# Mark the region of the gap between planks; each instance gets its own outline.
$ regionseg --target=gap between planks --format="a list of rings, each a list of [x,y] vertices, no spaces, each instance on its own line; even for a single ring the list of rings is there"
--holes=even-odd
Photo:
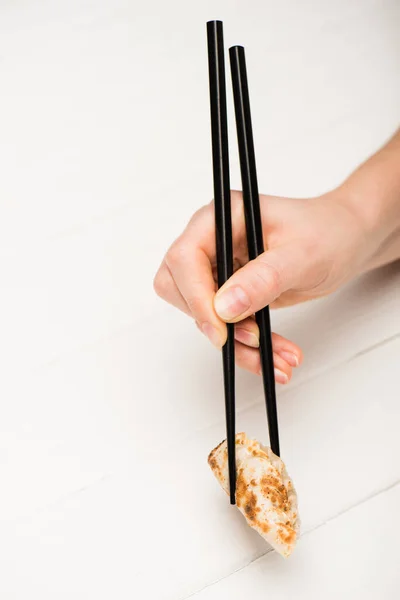
[[[376,492],[365,497],[357,503],[351,505],[319,524],[301,534],[300,539],[327,525],[339,518],[348,512],[393,489],[400,485],[400,478],[394,482]],[[187,595],[175,599],[178,600],[187,600],[201,594],[204,590],[213,586],[235,574],[240,572],[252,564],[262,559],[270,553],[275,551],[271,546],[267,551],[252,559],[242,566],[223,576],[207,584],[201,588]]]
[[[384,346],[393,342],[400,338],[400,332],[385,338],[357,352],[344,360],[332,364],[326,368],[317,369],[307,377],[307,376],[297,383],[294,383],[280,392],[280,397],[282,397],[306,384],[308,384],[311,380],[316,378],[340,367],[344,364],[349,363],[363,356],[368,354],[378,348]],[[262,395],[258,395],[256,399],[250,404],[238,411],[238,415],[246,412],[258,404]]]

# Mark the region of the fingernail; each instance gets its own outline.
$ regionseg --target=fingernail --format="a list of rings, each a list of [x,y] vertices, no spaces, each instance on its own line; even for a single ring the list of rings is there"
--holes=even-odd
[[[253,333],[246,330],[242,328],[235,328],[235,339],[240,342],[246,345],[254,348],[258,348],[259,346],[259,340],[257,336]]]
[[[234,286],[229,288],[221,293],[216,295],[215,300],[215,309],[219,316],[224,320],[231,320],[243,314],[246,310],[250,308],[250,301],[247,295],[241,287],[237,286]]]
[[[214,326],[207,322],[202,324],[201,329],[201,330],[207,337],[211,342],[213,345],[219,349],[223,348],[222,347],[221,337],[218,331]]]
[[[282,351],[278,353],[290,366],[294,367],[298,367],[299,365],[299,360],[297,356],[294,353],[286,351]]]
[[[284,384],[288,383],[289,379],[287,375],[283,372],[280,370],[275,368],[274,370],[276,381],[282,384]]]

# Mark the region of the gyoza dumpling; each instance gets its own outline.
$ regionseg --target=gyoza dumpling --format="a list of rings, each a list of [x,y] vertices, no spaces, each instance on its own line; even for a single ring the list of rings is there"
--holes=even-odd
[[[249,525],[255,529],[276,550],[285,558],[291,554],[299,534],[300,522],[298,516],[297,495],[283,461],[272,452],[270,448],[262,446],[258,441],[248,439],[245,433],[237,433],[236,438],[236,461],[237,469],[236,504],[245,517]],[[227,494],[229,494],[229,483],[226,439],[209,454],[208,461],[214,474]]]

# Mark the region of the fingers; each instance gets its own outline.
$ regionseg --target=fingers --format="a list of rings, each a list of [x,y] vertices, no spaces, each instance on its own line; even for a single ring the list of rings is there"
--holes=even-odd
[[[198,300],[188,292],[188,302],[184,297],[179,288],[166,261],[164,261],[156,275],[154,282],[154,288],[157,294],[166,301],[188,315],[194,318],[198,327],[209,339],[217,348],[221,348],[226,340],[226,325],[219,320],[216,316],[213,307],[211,306],[212,319],[214,319],[214,323],[210,320],[202,320],[202,313],[205,314],[207,307],[201,306],[201,297],[205,295],[200,288],[198,292]],[[181,283],[181,288],[186,289],[187,283],[184,279]],[[214,280],[209,284],[214,286]],[[178,269],[178,282],[180,277]]]
[[[239,342],[235,342],[235,361],[238,366],[260,376],[261,372],[260,354],[258,350],[244,345]],[[273,359],[274,357],[275,379],[277,383],[285,384],[290,381],[292,374],[292,367],[278,355],[274,352]]]
[[[248,318],[235,325],[235,339],[245,345],[255,348],[259,348],[259,330],[254,318]]]
[[[308,264],[301,247],[281,246],[269,251],[237,270],[217,294],[213,268],[215,264],[214,206],[209,205],[196,213],[183,233],[170,248],[154,280],[154,287],[158,295],[171,304],[195,319],[198,326],[217,348],[221,348],[226,340],[226,322],[236,322],[235,336],[239,351],[238,362],[252,372],[259,372],[259,333],[253,315],[257,310],[279,298],[280,294],[291,288],[302,275],[302,265]],[[273,343],[276,367],[281,373],[282,382],[291,376],[291,368],[300,364],[302,357],[300,348],[273,333]],[[243,206],[240,195],[232,192],[232,210],[234,243],[236,250],[236,259],[240,265],[245,263],[247,255],[243,223]]]
[[[214,309],[213,300],[215,293],[215,284],[212,267],[212,263],[215,253],[214,216],[212,206],[208,206],[200,210],[192,219],[184,232],[173,244],[167,254],[154,282],[154,288],[161,297],[195,319],[201,329],[216,347],[221,348],[226,340],[226,324],[219,319]]]
[[[301,280],[302,272],[308,263],[301,246],[295,248],[291,245],[286,245],[264,253],[238,270],[218,292],[215,297],[214,302],[215,311],[221,319],[227,322],[239,322],[272,302],[287,290],[295,286],[297,282]]]
[[[214,214],[213,202],[201,209],[194,215],[183,233],[174,243],[168,252],[154,282],[155,291],[164,299],[195,319],[202,330],[209,338],[216,347],[221,348],[226,340],[226,326],[224,321],[219,318],[215,311],[213,301],[216,290],[214,275],[216,260]],[[247,248],[244,242],[245,238],[244,233],[243,203],[239,192],[231,191],[233,241],[237,256],[235,258],[237,264],[243,264],[247,257]]]
[[[235,326],[235,340],[238,342],[237,347],[239,354],[235,356],[238,365],[254,373],[259,373],[261,366],[259,355],[259,333],[257,325],[254,319],[249,318]],[[281,383],[287,383],[291,376],[293,368],[300,366],[303,360],[303,354],[301,348],[289,340],[275,333],[272,333],[272,343],[273,347],[275,368],[279,370],[284,375],[277,376],[277,380]]]
[[[261,366],[259,355],[259,330],[254,318],[249,317],[235,326],[236,352],[235,356],[237,365],[251,372],[259,374]],[[289,340],[275,333],[272,333],[272,339],[274,354],[274,363],[276,370],[276,382],[286,384],[291,378],[291,368],[299,366],[302,362],[303,358],[301,348]],[[155,280],[155,287],[158,294],[168,302],[187,314],[192,316],[184,299],[178,289],[166,264],[163,263],[160,268]],[[201,330],[201,326],[196,322],[199,329]]]
[[[192,316],[185,300],[179,290],[165,261],[163,261],[154,279],[154,288],[158,296],[159,296],[169,303],[188,315]]]
[[[221,348],[226,340],[226,325],[218,317],[214,310],[213,301],[215,290],[215,285],[209,258],[201,248],[182,244],[172,248],[166,258],[166,263],[178,288],[180,293],[184,299],[191,314],[202,330],[216,347]]]
[[[226,340],[226,327],[224,322],[219,318],[214,309],[213,300],[216,290],[214,275],[216,260],[214,215],[213,202],[201,209],[194,215],[183,233],[173,244],[167,254],[154,282],[154,287],[158,295],[195,319],[206,334],[217,347],[222,347]],[[245,243],[245,233],[243,211],[243,203],[239,192],[231,191],[233,242],[235,249],[235,266],[243,264],[247,258],[247,247]]]
[[[293,342],[275,333],[272,333],[272,337],[273,351],[278,355],[292,367],[297,367],[301,365],[303,361],[303,353],[300,347]]]
[[[297,367],[303,362],[303,354],[301,348],[289,340],[275,333],[272,333],[272,337],[273,351],[289,364],[292,367]],[[253,348],[259,348],[259,332],[257,324],[254,318],[248,318],[235,325],[235,340],[244,345]]]

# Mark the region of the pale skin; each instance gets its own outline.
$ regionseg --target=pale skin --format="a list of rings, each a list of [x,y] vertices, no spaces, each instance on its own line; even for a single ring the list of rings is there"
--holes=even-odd
[[[266,305],[276,308],[295,304],[330,294],[357,275],[400,259],[400,129],[387,144],[363,164],[339,187],[316,198],[294,199],[260,195],[264,237],[266,252],[253,261],[248,261],[242,197],[240,192],[232,191],[231,198],[235,274],[217,292],[214,216],[213,202],[195,213],[185,230],[169,249],[155,277],[154,287],[159,296],[194,319],[198,327],[218,349],[226,342],[226,323],[235,323],[235,343],[236,363],[251,372],[260,374],[259,341],[258,328],[252,315]],[[293,368],[299,366],[303,360],[301,347],[273,332],[274,365],[276,382],[284,384],[290,380]]]

